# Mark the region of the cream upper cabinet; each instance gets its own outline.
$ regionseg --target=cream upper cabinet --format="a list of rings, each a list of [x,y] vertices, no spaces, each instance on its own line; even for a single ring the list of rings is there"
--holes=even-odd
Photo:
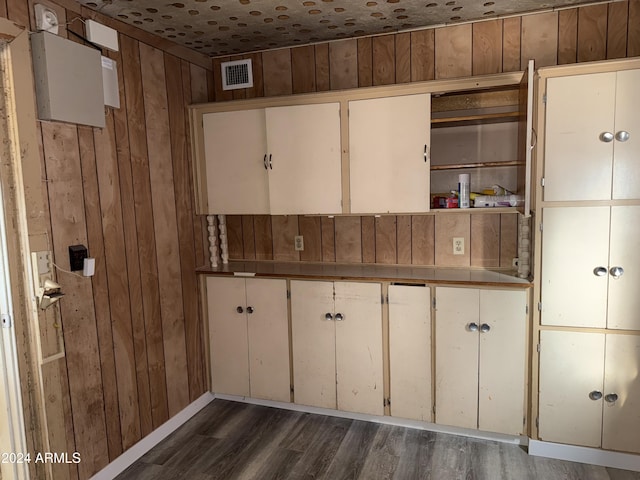
[[[269,214],[269,204],[268,173],[264,156],[267,152],[264,109],[254,109],[229,112],[208,113],[203,115],[204,146],[207,200],[207,213],[218,214]]]
[[[294,390],[295,403],[376,415],[383,415],[383,383],[381,286],[375,283],[304,281],[291,282],[291,302]]]
[[[640,228],[640,206],[593,206],[589,207],[551,207],[543,209],[542,222],[541,323],[547,325],[640,330],[640,319],[637,314],[640,308],[640,299],[636,292],[640,279]]]
[[[640,453],[640,380],[635,372],[640,362],[640,336],[560,331],[541,331],[540,336],[539,438],[545,441],[573,444],[636,453]]]
[[[435,365],[436,423],[516,435],[524,432],[525,396],[527,300],[527,291],[490,290],[438,287],[436,291]]]
[[[390,392],[391,400],[390,411],[392,416],[428,422],[432,422],[431,339],[431,311],[430,288],[425,286],[389,285],[388,290],[389,318],[389,348]]]
[[[430,94],[418,94],[349,101],[349,146],[351,213],[424,212],[429,210],[430,164],[429,160],[430,134]]]
[[[640,82],[640,69],[626,71],[599,73],[552,78],[546,80],[546,108],[544,186],[543,201],[554,201],[628,199],[640,198],[640,164],[636,161],[640,151],[640,120],[637,114],[640,108],[640,93],[637,87]]]
[[[209,277],[207,281],[212,388],[214,392],[286,402],[290,402],[290,368],[286,280],[274,279],[253,279]]]

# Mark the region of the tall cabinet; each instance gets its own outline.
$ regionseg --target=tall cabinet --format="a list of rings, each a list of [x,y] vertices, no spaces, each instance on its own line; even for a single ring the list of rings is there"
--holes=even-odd
[[[533,377],[538,386],[537,409],[537,438],[541,440],[640,454],[640,378],[637,373],[640,362],[640,297],[638,293],[640,274],[640,118],[640,60],[624,60],[565,67],[554,67],[538,70],[538,128],[541,133],[537,150],[536,269],[537,323],[534,337],[539,358]]]

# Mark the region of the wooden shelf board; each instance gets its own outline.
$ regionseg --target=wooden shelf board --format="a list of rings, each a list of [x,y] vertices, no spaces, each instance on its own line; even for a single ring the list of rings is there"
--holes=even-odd
[[[519,161],[504,161],[500,162],[484,162],[464,163],[458,164],[436,165],[431,165],[431,171],[456,170],[461,169],[482,168],[497,167],[501,167],[520,166],[525,164],[525,162]]]
[[[475,115],[470,115],[453,117],[431,118],[431,124],[432,128],[440,128],[454,126],[483,124],[509,122],[517,121],[520,115],[520,112],[506,112],[504,113],[481,114]]]

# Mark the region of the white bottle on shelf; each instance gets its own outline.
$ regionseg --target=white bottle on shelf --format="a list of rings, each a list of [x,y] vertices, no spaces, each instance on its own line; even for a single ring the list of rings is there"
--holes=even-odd
[[[458,193],[459,208],[470,208],[470,174],[459,174]]]

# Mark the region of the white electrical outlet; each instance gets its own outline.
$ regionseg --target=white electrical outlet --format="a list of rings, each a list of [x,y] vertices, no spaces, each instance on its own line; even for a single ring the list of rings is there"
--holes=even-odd
[[[302,235],[298,235],[294,237],[294,245],[295,251],[303,251],[304,249],[304,242],[303,237]]]
[[[465,248],[464,241],[464,237],[453,237],[453,255],[464,255]]]

